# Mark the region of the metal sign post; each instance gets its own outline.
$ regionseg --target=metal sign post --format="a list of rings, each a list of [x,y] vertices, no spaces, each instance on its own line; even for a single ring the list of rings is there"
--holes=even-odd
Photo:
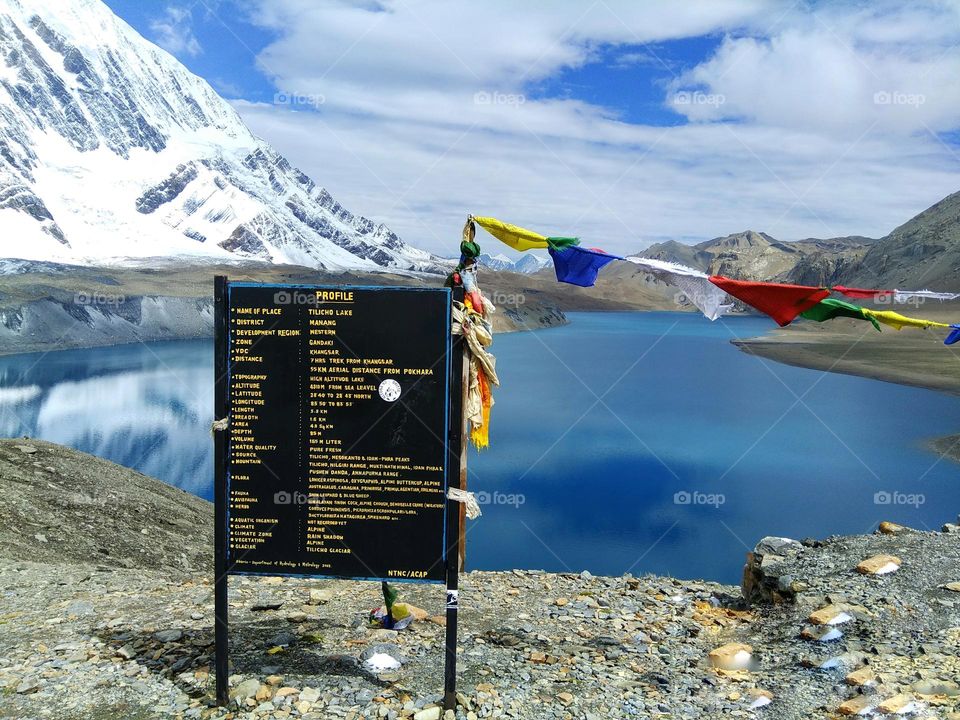
[[[216,695],[218,705],[224,706],[228,704],[229,657],[228,652],[228,579],[227,556],[227,490],[226,477],[228,457],[228,434],[226,430],[214,431],[215,519],[215,659]],[[215,389],[214,420],[221,420],[229,417],[227,378],[228,366],[227,343],[228,308],[226,299],[227,289],[227,277],[216,275],[214,292],[215,352]]]
[[[458,612],[459,608],[459,573],[464,549],[463,538],[465,519],[463,504],[447,499],[447,531],[448,545],[446,555],[447,560],[444,695],[444,709],[456,709],[456,684]],[[466,458],[466,446],[467,422],[463,409],[465,405],[468,386],[465,380],[469,371],[467,350],[461,334],[454,339],[452,353],[451,386],[451,405],[454,409],[450,416],[450,425],[448,437],[448,463],[451,468],[456,468],[456,477],[451,477],[450,486],[465,490],[467,485]],[[454,288],[454,301],[463,302],[464,288]]]

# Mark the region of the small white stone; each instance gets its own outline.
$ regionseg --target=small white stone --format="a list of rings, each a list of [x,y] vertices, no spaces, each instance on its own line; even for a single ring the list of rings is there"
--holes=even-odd
[[[433,707],[427,708],[418,712],[414,716],[414,720],[440,720],[442,714],[442,710],[438,705]]]

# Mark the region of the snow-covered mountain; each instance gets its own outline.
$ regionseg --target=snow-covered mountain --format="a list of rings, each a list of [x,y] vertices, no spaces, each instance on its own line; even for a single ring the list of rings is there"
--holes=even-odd
[[[551,261],[548,259],[530,252],[525,252],[523,256],[514,263],[514,271],[526,274],[531,274],[551,265]]]
[[[164,51],[144,39],[99,0],[0,0],[0,256],[69,262],[114,262],[121,259],[173,256],[251,259],[337,270],[436,270],[438,258],[408,245],[386,227],[347,211],[326,191],[247,129],[234,109],[207,84]]]
[[[502,270],[527,274],[534,273],[550,264],[549,260],[531,252],[526,252],[516,262],[503,254],[490,255],[483,252],[478,258],[482,267],[494,270]]]

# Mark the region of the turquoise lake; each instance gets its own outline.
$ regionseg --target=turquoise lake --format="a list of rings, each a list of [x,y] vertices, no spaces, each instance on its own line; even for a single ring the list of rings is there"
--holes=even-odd
[[[741,353],[728,340],[762,334],[772,327],[766,318],[736,317],[712,324],[699,315],[679,313],[573,313],[568,327],[496,336],[494,346],[502,386],[495,394],[490,449],[469,454],[469,487],[481,496],[483,516],[468,525],[467,562],[469,569],[538,568],[599,574],[654,573],[738,583],[745,553],[764,534],[802,538],[871,531],[885,518],[927,530],[955,520],[960,509],[960,466],[924,448],[928,439],[960,431],[960,398],[915,388],[782,365]],[[212,498],[212,414],[213,346],[210,340],[153,343],[0,358],[0,435],[40,437],[104,457],[208,498]]]

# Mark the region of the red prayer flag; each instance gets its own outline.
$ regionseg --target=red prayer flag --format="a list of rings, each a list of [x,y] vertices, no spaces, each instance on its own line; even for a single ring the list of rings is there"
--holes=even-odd
[[[736,280],[720,276],[710,276],[709,280],[732,296],[770,316],[781,326],[787,325],[802,312],[814,306],[829,295],[829,291],[823,288],[785,284]]]
[[[867,289],[861,288],[854,288],[837,285],[830,288],[834,291],[845,295],[852,298],[861,299],[871,299],[878,296],[882,296],[892,294],[892,290]]]

